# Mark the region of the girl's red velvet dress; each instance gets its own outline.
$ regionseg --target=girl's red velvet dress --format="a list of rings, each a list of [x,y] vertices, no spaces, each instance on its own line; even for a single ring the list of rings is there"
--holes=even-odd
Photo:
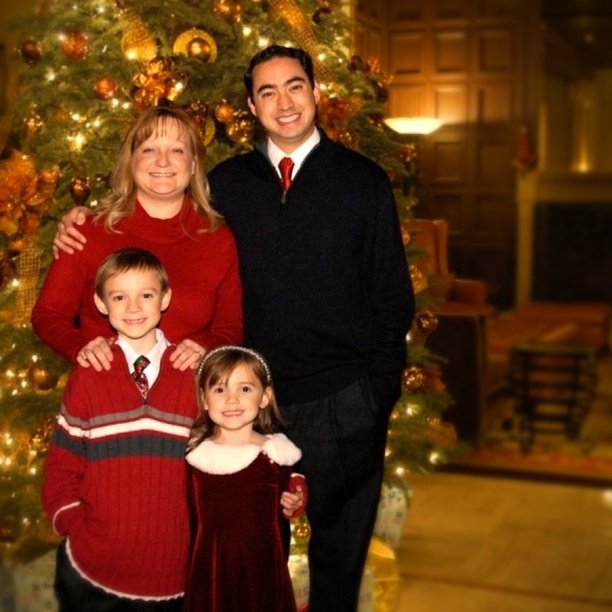
[[[184,610],[196,612],[293,612],[297,609],[282,541],[281,524],[285,520],[280,503],[281,493],[288,489],[292,465],[299,460],[301,453],[283,434],[274,434],[262,445],[221,445],[207,439],[187,455],[190,471],[192,511],[197,522],[194,539]]]

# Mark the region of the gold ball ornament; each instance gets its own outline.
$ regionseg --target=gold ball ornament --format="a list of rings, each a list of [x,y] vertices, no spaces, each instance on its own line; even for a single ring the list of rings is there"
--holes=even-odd
[[[232,0],[217,0],[213,8],[213,13],[230,25],[238,23],[242,19],[243,9],[239,3]]]
[[[78,31],[74,32],[69,32],[66,34],[61,42],[61,48],[64,54],[71,59],[80,60],[85,59],[89,52],[88,37],[86,33]]]
[[[301,516],[293,526],[292,530],[292,534],[294,538],[298,544],[303,544],[309,540],[311,532],[311,530],[307,520],[302,517]]]
[[[436,330],[438,326],[438,317],[431,311],[428,310],[417,313],[416,318],[416,323],[419,329],[427,334]]]
[[[51,373],[43,364],[35,363],[28,368],[28,379],[31,385],[38,391],[48,391],[55,388],[58,382],[58,376]]]
[[[234,142],[238,144],[247,144],[252,138],[254,130],[254,122],[250,115],[244,111],[234,116],[232,120],[226,124],[226,132],[229,138]]]
[[[180,54],[198,58],[205,62],[215,62],[218,50],[217,45],[213,37],[205,31],[195,28],[191,28],[178,36],[173,45],[173,53]]]
[[[421,367],[416,366],[412,366],[405,369],[402,373],[402,389],[408,392],[412,392],[413,393],[419,390],[424,386],[426,379],[425,373]]]
[[[82,177],[73,177],[70,182],[70,193],[76,205],[84,205],[91,193],[91,186],[88,178]]]
[[[18,49],[21,55],[26,62],[31,65],[39,61],[42,56],[43,51],[42,42],[32,39],[28,40],[24,41],[19,45]]]
[[[208,42],[201,38],[194,38],[189,44],[187,48],[187,56],[192,57],[198,58],[206,62],[208,62],[211,56],[211,48]]]
[[[221,123],[227,123],[233,119],[235,112],[235,110],[231,103],[224,99],[222,99],[216,106],[214,110],[214,114],[216,119]]]
[[[97,98],[107,100],[113,98],[116,94],[118,90],[118,86],[116,82],[111,77],[107,76],[103,76],[96,79],[93,88],[94,93]]]

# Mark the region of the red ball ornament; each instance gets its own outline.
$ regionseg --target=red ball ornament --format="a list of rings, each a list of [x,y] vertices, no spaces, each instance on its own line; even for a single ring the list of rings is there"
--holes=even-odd
[[[402,373],[402,387],[405,391],[414,393],[419,390],[424,386],[426,379],[425,374],[422,368],[417,366],[413,366],[405,369]]]
[[[84,59],[89,54],[88,37],[86,33],[76,31],[78,32],[68,32],[64,37],[61,43],[61,48],[65,55],[71,59],[80,60]]]
[[[436,315],[431,311],[426,310],[426,311],[419,312],[416,316],[416,323],[419,329],[427,334],[436,330],[438,326],[438,319]]]
[[[41,42],[32,39],[24,41],[20,44],[18,48],[23,58],[27,63],[31,65],[39,61],[42,55],[43,48]]]
[[[93,89],[95,96],[101,99],[109,99],[113,98],[116,94],[118,87],[117,83],[111,78],[107,76],[103,76],[96,79]]]

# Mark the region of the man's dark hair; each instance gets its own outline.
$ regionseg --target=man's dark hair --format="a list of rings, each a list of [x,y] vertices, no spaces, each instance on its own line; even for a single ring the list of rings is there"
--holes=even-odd
[[[256,66],[269,60],[278,57],[286,57],[298,60],[305,72],[312,87],[314,88],[314,69],[312,59],[308,53],[302,49],[277,45],[272,45],[267,47],[253,56],[245,73],[243,79],[249,99],[253,101],[253,71]]]

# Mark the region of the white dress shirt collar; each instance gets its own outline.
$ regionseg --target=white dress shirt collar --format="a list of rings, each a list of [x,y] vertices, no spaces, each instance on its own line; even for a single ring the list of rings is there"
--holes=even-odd
[[[319,142],[321,137],[318,129],[315,129],[309,138],[301,145],[289,155],[281,150],[273,141],[268,138],[267,143],[267,153],[280,178],[280,172],[278,165],[281,159],[285,157],[290,157],[295,164],[292,174],[292,180],[296,176],[304,160],[311,151]]]

